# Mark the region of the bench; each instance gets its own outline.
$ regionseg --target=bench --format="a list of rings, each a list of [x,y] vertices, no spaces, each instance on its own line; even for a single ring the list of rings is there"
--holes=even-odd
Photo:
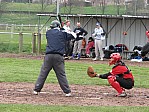
[[[125,59],[130,59],[130,57],[133,53],[134,55],[134,51],[128,51],[124,50],[124,51],[120,53],[124,60]]]
[[[124,60],[125,59],[130,59],[130,57],[134,52],[135,51],[131,51],[123,50],[125,51],[121,52],[120,53]],[[103,50],[103,51],[105,55],[104,59],[105,58],[111,57],[110,56],[110,54],[116,52],[113,50]],[[86,50],[87,49],[83,48],[81,50],[81,56],[86,56]],[[93,48],[93,51],[92,51],[90,55],[91,55],[92,59],[94,56],[92,56],[93,54],[92,53],[95,52]],[[149,57],[149,53],[145,56],[148,57]]]
[[[123,58],[124,59],[129,59],[130,57],[134,52],[135,51],[129,51],[125,50],[122,52],[120,52],[120,54]],[[115,50],[103,50],[105,55],[104,58],[110,58],[110,56],[112,53],[116,53]]]

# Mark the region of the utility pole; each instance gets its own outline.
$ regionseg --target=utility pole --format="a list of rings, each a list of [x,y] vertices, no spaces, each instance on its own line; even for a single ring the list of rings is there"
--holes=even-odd
[[[59,8],[60,0],[57,0],[57,17],[59,13]]]

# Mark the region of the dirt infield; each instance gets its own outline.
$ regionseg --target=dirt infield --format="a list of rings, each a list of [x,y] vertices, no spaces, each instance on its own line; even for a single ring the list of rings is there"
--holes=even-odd
[[[42,91],[39,95],[33,95],[32,92],[33,87],[34,89],[34,84],[30,83],[0,83],[0,103],[5,103],[22,104],[26,104],[53,105],[69,105],[86,106],[90,105],[95,106],[149,106],[149,96],[147,96],[149,92],[149,89],[135,88],[130,91],[127,91],[128,96],[125,98],[115,97],[116,92],[115,91],[115,90],[108,86],[91,86],[85,85],[87,86],[74,85],[70,85],[70,86],[72,90],[72,97],[65,97],[58,84],[45,84],[45,85]]]
[[[32,83],[7,83],[1,82],[0,85],[0,103],[4,103],[23,104],[30,104],[51,105],[69,105],[86,106],[90,105],[95,106],[149,106],[149,89],[139,88],[134,88],[129,91],[126,90],[127,94],[128,94],[127,97],[123,98],[117,97],[115,96],[116,92],[114,89],[109,86],[99,86],[79,85],[70,85],[72,92],[72,97],[65,97],[63,93],[58,84],[45,84],[44,87],[39,95],[34,95],[32,94],[34,86],[34,84]],[[43,59],[43,56],[22,55],[10,54],[6,54],[0,53],[0,58],[6,57],[17,58],[41,59]],[[141,63],[133,62],[126,60],[125,63],[132,66],[143,66],[147,67],[149,66],[149,62],[145,62]],[[88,59],[81,59],[80,62],[85,61],[83,62],[94,63],[107,63],[107,60],[103,61],[98,61],[94,62]],[[66,60],[69,61],[79,61],[77,60]]]

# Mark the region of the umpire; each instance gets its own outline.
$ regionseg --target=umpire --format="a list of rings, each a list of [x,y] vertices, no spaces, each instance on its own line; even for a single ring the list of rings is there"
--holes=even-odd
[[[55,20],[53,22],[52,20],[50,27],[52,28],[46,32],[47,45],[46,48],[46,53],[43,64],[41,68],[41,70],[35,85],[34,92],[35,95],[39,95],[38,94],[41,90],[42,89],[46,79],[49,73],[52,69],[54,70],[60,86],[63,91],[65,94],[65,96],[71,96],[71,91],[69,87],[65,72],[65,69],[63,55],[65,51],[65,45],[66,41],[73,39],[77,36],[73,33],[69,33],[69,34],[60,30],[60,25],[59,21]]]

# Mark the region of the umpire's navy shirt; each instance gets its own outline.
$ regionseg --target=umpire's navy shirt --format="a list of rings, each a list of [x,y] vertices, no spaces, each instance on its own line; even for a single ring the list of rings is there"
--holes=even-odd
[[[58,54],[63,55],[65,51],[65,45],[66,41],[73,39],[74,39],[73,35],[67,33],[62,31],[58,28],[55,28],[48,30],[46,33],[47,44],[46,49],[46,54]]]

